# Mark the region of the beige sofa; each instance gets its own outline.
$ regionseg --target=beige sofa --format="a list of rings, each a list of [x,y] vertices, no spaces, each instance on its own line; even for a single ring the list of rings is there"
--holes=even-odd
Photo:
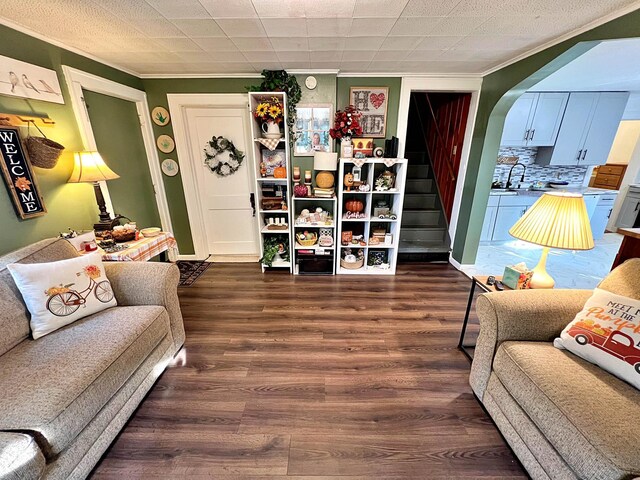
[[[87,317],[37,340],[30,339],[28,312],[6,266],[9,262],[40,263],[60,260],[77,256],[75,249],[63,239],[45,240],[0,258],[0,479],[39,479],[85,478],[92,469],[184,341],[184,329],[177,296],[178,270],[174,265],[154,262],[105,263],[106,273],[113,286],[118,306]]]
[[[592,292],[585,290],[528,290],[484,294],[478,298],[477,309],[481,327],[470,376],[471,387],[533,479],[631,479],[640,476],[640,391],[596,366],[568,352],[554,348],[552,342],[581,309]],[[620,266],[601,282],[599,288],[640,300],[640,259],[632,259]]]

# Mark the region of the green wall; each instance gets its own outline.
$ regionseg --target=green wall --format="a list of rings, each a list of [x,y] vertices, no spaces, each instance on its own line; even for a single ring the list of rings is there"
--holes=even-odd
[[[490,190],[490,186],[495,165],[502,131],[506,114],[517,98],[529,88],[561,67],[590,49],[601,40],[640,37],[640,11],[635,11],[542,51],[504,68],[485,77],[483,81],[465,181],[460,212],[452,255],[454,259],[463,264],[474,263]]]
[[[0,113],[48,115],[57,123],[54,127],[43,130],[47,136],[65,146],[66,150],[55,168],[48,170],[34,168],[34,173],[38,181],[48,212],[45,216],[21,221],[16,215],[5,186],[0,187],[0,255],[47,237],[54,236],[70,227],[77,228],[89,228],[98,219],[92,185],[66,183],[73,167],[73,152],[83,148],[60,65],[67,65],[136,88],[142,88],[142,83],[138,78],[26,35],[4,26],[0,26],[0,54],[57,71],[65,101],[64,105],[0,95]],[[26,128],[22,130],[23,138],[26,134]]]
[[[161,225],[141,130],[136,105],[132,102],[88,91],[82,91],[88,110],[93,132],[98,150],[109,167],[121,177],[108,182],[108,186],[115,212],[136,221],[139,228],[155,226],[160,227]],[[119,121],[112,121],[115,117]]]

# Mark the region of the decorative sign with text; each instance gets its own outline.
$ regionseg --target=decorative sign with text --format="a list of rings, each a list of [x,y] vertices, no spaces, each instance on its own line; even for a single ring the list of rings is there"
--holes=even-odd
[[[0,153],[1,160],[0,165],[6,185],[17,213],[22,219],[26,219],[44,215],[46,210],[43,200],[39,193],[37,182],[33,174],[29,159],[21,141],[17,127],[0,126]]]
[[[358,112],[362,114],[360,119],[360,123],[363,129],[362,137],[385,138],[389,89],[388,87],[350,87],[350,104],[354,106]]]

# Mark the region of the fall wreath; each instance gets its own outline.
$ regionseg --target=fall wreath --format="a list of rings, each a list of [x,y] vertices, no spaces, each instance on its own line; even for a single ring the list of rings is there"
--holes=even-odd
[[[211,140],[207,142],[204,149],[205,157],[205,164],[215,173],[223,177],[228,176],[236,172],[244,160],[245,154],[236,148],[233,142],[221,136],[213,136]],[[220,155],[225,152],[230,152],[227,158]]]

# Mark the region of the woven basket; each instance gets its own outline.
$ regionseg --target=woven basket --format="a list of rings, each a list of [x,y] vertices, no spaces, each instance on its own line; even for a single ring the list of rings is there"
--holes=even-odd
[[[315,245],[318,239],[317,235],[315,233],[312,239],[304,239],[303,241],[300,237],[300,234],[296,234],[296,239],[297,241],[301,246],[308,247]]]
[[[64,149],[64,146],[52,140],[42,137],[37,137],[29,136],[26,140],[26,145],[29,155],[32,164],[37,167],[47,169],[51,169],[55,167]]]
[[[362,268],[364,264],[364,258],[362,258],[355,262],[347,262],[343,259],[340,260],[340,266],[345,269],[356,270]]]

